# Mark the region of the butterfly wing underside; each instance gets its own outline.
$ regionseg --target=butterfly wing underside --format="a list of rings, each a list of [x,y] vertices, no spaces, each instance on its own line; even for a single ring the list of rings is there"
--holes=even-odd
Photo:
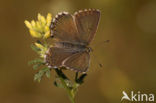
[[[77,53],[72,55],[64,60],[62,64],[63,66],[67,67],[67,70],[68,68],[77,72],[84,72],[85,73],[88,69],[90,60],[90,56],[88,52],[79,52],[81,53]]]
[[[87,10],[82,10],[84,11],[80,10],[80,11],[75,13],[74,15],[75,21],[79,35],[79,38],[81,38],[81,42],[82,42],[87,45],[92,41],[96,32],[98,25],[100,17],[100,11],[95,9],[91,9]]]

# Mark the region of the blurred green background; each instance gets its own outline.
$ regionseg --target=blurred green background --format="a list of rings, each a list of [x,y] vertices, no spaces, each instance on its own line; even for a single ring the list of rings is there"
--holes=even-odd
[[[29,20],[36,19],[37,13],[41,13],[45,16],[49,12],[55,15],[61,11],[66,11],[73,13],[78,10],[88,8],[96,8],[101,10],[101,17],[99,27],[93,42],[92,41],[91,47],[94,49],[91,60],[91,66],[84,84],[79,88],[79,91],[76,97],[76,103],[120,103],[121,98],[123,90],[129,93],[132,91],[144,93],[152,93],[156,94],[156,32],[156,0],[0,0],[0,70],[0,103],[69,103],[68,97],[63,89],[56,88],[53,84],[54,77],[54,72],[52,72],[51,79],[44,78],[40,83],[34,82],[33,78],[35,71],[33,71],[31,66],[26,65],[28,61],[33,59],[38,56],[36,53],[31,50],[30,45],[33,40],[29,34],[28,30],[24,24],[24,20]],[[103,68],[99,68],[97,60],[103,64]],[[101,42],[105,40],[110,40],[111,43],[105,44]],[[94,54],[96,56],[96,60],[93,55]],[[68,74],[73,73],[69,71]]]

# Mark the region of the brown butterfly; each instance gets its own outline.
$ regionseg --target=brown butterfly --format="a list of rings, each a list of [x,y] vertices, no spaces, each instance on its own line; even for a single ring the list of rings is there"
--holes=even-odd
[[[58,39],[58,41],[54,43],[55,45],[49,48],[45,57],[46,64],[51,68],[54,68],[65,67],[68,69],[73,70],[77,72],[81,72],[85,73],[88,69],[90,61],[90,54],[91,49],[89,46],[90,43],[93,39],[95,35],[100,17],[100,11],[95,9],[87,9],[89,10],[84,9],[86,10],[81,10],[77,12],[74,13],[74,15],[72,15],[66,12],[59,13],[52,21],[50,28],[51,32],[51,36],[56,39]]]

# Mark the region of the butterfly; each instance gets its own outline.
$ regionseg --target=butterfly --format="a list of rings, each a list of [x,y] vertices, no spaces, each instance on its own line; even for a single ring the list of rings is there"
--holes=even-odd
[[[57,68],[64,67],[71,70],[78,72],[86,73],[89,67],[90,61],[90,53],[91,49],[89,46],[90,43],[93,39],[95,35],[98,25],[100,17],[100,11],[95,9],[88,9],[83,10],[80,10],[72,15],[67,12],[64,12],[60,13],[52,20],[50,28],[52,37],[58,40],[59,41],[56,41],[52,47],[50,47],[45,56],[45,61],[49,68]]]

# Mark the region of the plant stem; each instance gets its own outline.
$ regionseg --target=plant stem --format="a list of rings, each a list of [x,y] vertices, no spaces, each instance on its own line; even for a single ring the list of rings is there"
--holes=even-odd
[[[67,84],[66,80],[69,80],[61,70],[57,69],[55,69],[55,70],[57,74],[60,79],[61,83],[63,87],[67,92],[69,98],[71,102],[71,103],[75,103],[74,97],[75,99],[75,93],[77,93],[72,91],[76,88],[73,88]]]
[[[75,94],[72,93],[72,89],[69,88],[66,84],[66,83],[63,78],[60,77],[61,82],[63,86],[67,92],[70,100],[71,100],[72,103],[75,103],[74,99],[75,95]]]
[[[84,82],[84,78],[88,75],[87,74],[83,74],[80,76],[78,76],[78,72],[76,72],[75,79],[74,83],[72,85],[71,82],[68,78],[62,71],[62,70],[57,68],[56,70],[55,68],[55,71],[57,74],[60,81],[61,86],[66,90],[69,98],[71,102],[71,103],[75,103],[75,99],[74,101],[75,97],[75,96],[78,90],[78,87]]]

